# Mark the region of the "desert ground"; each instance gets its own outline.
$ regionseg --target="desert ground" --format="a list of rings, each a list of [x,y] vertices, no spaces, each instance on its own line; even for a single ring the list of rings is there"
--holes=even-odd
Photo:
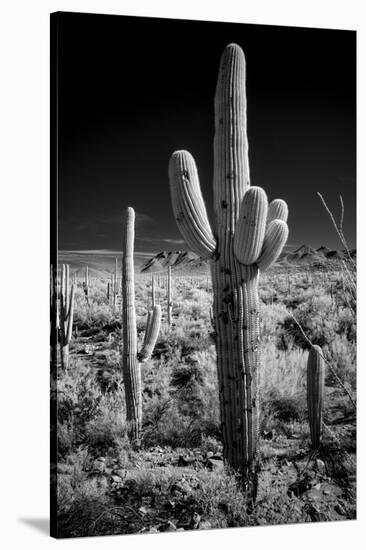
[[[141,444],[137,449],[128,441],[121,357],[121,292],[118,283],[116,297],[111,295],[111,279],[115,255],[120,265],[120,254],[108,252],[60,253],[59,264],[68,263],[75,288],[75,304],[69,369],[55,375],[53,390],[57,392],[57,466],[58,536],[65,537],[169,531],[356,519],[356,326],[355,305],[343,272],[342,258],[326,249],[316,251],[302,246],[300,252],[282,261],[261,276],[259,287],[261,307],[260,436],[258,487],[255,500],[246,498],[233,473],[224,466],[220,428],[216,365],[215,336],[211,321],[212,287],[209,268],[192,256],[164,253],[153,258],[149,254],[135,256],[135,288],[138,338],[141,345],[152,300],[152,277],[154,273],[156,298],[162,309],[161,329],[151,359],[142,365],[143,403],[143,423]],[[306,370],[309,342],[320,345],[326,359],[324,416],[322,441],[319,450],[311,450],[306,397]],[[172,265],[172,323],[167,322],[167,267]],[[83,286],[86,264],[89,268],[89,290],[86,298]]]

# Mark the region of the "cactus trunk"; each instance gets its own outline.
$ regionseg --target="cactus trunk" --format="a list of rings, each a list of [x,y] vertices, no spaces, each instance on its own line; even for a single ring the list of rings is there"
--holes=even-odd
[[[122,269],[122,332],[123,344],[122,363],[124,382],[127,420],[129,424],[129,437],[132,442],[138,444],[141,436],[142,416],[142,398],[141,369],[140,362],[146,362],[151,356],[160,330],[161,316],[161,307],[156,304],[149,313],[144,342],[139,355],[137,348],[137,336],[135,302],[134,267],[134,230],[135,214],[133,208],[127,208],[123,240]]]
[[[123,354],[122,360],[126,403],[127,420],[131,429],[129,435],[131,440],[139,440],[141,428],[142,414],[141,389],[141,373],[139,364],[137,358],[137,338],[135,304],[134,273],[134,228],[135,214],[133,208],[128,208],[126,215],[123,248],[122,270],[123,276]]]
[[[259,411],[258,392],[259,362],[259,311],[258,288],[258,268],[254,266],[246,267],[235,264],[235,260],[229,263],[218,261],[213,264],[212,271],[214,294],[214,323],[216,335],[216,344],[222,433],[224,445],[224,457],[228,464],[242,475],[244,482],[254,473],[258,438],[258,415]]]

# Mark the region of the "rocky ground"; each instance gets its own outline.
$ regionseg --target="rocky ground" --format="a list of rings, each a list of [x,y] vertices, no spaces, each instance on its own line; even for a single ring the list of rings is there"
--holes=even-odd
[[[236,482],[225,469],[219,442],[211,448],[172,448],[168,446],[154,446],[136,450],[128,449],[118,455],[105,453],[84,453],[82,460],[70,457],[58,464],[59,483],[65,483],[81,491],[81,487],[92,487],[91,495],[80,500],[74,497],[63,507],[59,507],[59,525],[63,537],[119,533],[151,533],[236,526],[276,524],[316,521],[334,521],[356,518],[355,417],[347,408],[340,390],[329,387],[327,400],[333,404],[326,410],[322,448],[315,452],[309,449],[308,426],[302,422],[281,423],[261,432],[260,465],[256,502],[248,502],[234,486]],[[114,372],[105,368],[105,354],[113,338],[113,332],[106,330],[91,334],[87,332],[79,334],[73,345],[73,357],[96,370],[101,387],[107,388],[114,384]]]

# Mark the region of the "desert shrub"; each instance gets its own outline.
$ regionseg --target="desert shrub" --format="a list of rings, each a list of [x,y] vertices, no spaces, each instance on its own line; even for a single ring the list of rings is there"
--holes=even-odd
[[[69,476],[59,475],[58,484],[58,529],[60,534],[64,537],[70,537],[87,536],[93,534],[93,523],[110,503],[110,499],[106,493],[107,484],[105,478],[101,477],[87,478],[85,473],[81,481],[75,486],[69,478]]]
[[[183,362],[176,358],[174,363],[164,364],[157,368],[152,361],[145,370],[144,375],[144,440],[147,445],[169,445],[173,447],[186,446],[190,447],[199,445],[203,435],[217,435],[219,431],[219,409],[215,354],[212,344],[211,349],[207,351],[196,352]]]
[[[68,422],[72,422],[81,428],[95,415],[102,396],[100,389],[91,370],[81,366],[77,363],[73,371],[68,372],[57,382],[58,402],[58,419],[60,423]]]
[[[102,299],[98,293],[100,299],[94,300],[93,293],[89,297],[89,306],[87,304],[83,290],[77,289],[79,290],[75,293],[74,316],[74,322],[81,328],[87,328],[93,325],[100,326],[113,322],[116,318],[116,317],[121,317],[117,308],[115,312],[112,306],[108,304],[106,299]]]
[[[356,346],[349,341],[345,335],[340,335],[331,342],[326,348],[324,352],[329,362],[342,382],[349,384],[354,391],[356,388]],[[331,372],[327,368],[326,373],[326,382],[331,385],[335,385],[337,383]]]
[[[96,452],[99,454],[113,453],[113,450],[120,448],[127,436],[127,428],[125,420],[125,413],[124,396],[123,392],[115,392],[115,393],[104,395],[99,404],[98,414],[85,425],[85,442],[88,446],[90,452]]]
[[[279,303],[271,305],[262,305],[261,310],[261,342],[264,347],[270,342],[278,341],[280,339],[283,332],[282,324],[284,320],[288,313],[285,306]]]
[[[171,330],[163,322],[158,340],[152,355],[153,357],[167,363],[183,361],[188,357],[198,351],[207,349],[212,347],[212,341],[208,332],[207,328],[202,320],[196,323],[188,322],[182,320],[178,326]]]
[[[266,396],[261,403],[260,423],[262,431],[266,430],[267,431],[275,427],[281,426],[285,423],[291,423],[295,421],[303,421],[306,414],[306,394],[300,394],[296,396],[288,396],[279,394],[275,389],[272,393]]]
[[[293,397],[305,391],[306,377],[306,373],[307,353],[296,347],[292,347],[286,352],[277,349],[273,342],[263,347],[261,355],[260,390],[261,399],[266,399],[275,392],[280,396],[285,397]]]
[[[58,451],[61,459],[81,444],[89,446],[90,451],[96,451],[103,452],[110,448],[116,449],[125,435],[126,427],[124,421],[125,410],[123,388],[113,392],[103,393],[97,379],[97,374],[88,369],[77,366],[73,371],[66,374],[58,383]]]
[[[337,321],[332,310],[330,296],[322,296],[302,304],[295,310],[294,315],[312,344],[322,347],[331,342],[337,330]],[[288,316],[284,320],[282,324],[282,328],[290,337],[290,342],[294,341],[296,345],[304,349],[309,349],[309,345],[299,329],[298,325],[292,317]]]
[[[345,336],[349,342],[356,343],[356,319],[354,314],[350,308],[346,307],[338,310],[338,321],[337,334]]]
[[[274,343],[267,343],[262,352],[262,365],[260,377],[261,423],[262,430],[268,430],[273,427],[282,422],[288,422],[302,419],[306,405],[306,373],[307,353],[300,349],[293,346],[286,351],[278,350]]]
[[[133,494],[135,500],[150,497],[159,502],[162,507],[169,508],[174,500],[174,507],[182,510],[180,521],[192,525],[192,519],[197,513],[200,518],[203,528],[223,528],[243,525],[247,523],[247,500],[241,489],[236,477],[223,470],[213,473],[205,471],[186,470],[183,475],[172,467],[166,467],[149,470],[130,470],[125,481],[129,490],[129,494]]]
[[[247,499],[241,488],[237,477],[224,471],[218,472],[213,475],[207,472],[202,471],[197,475],[198,479],[198,484],[192,496],[192,504],[194,509],[200,511],[205,521],[209,522],[211,528],[221,528],[242,526],[248,524],[247,505]]]

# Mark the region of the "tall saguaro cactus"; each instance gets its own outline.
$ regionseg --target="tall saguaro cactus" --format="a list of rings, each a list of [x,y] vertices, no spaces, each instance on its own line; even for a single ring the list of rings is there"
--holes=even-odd
[[[134,233],[135,213],[132,207],[128,207],[126,214],[123,242],[122,269],[122,310],[123,326],[122,330],[123,346],[122,362],[125,392],[127,420],[129,424],[129,436],[131,441],[138,442],[140,438],[142,419],[142,398],[141,375],[141,364],[149,359],[153,350],[159,333],[161,321],[161,306],[156,304],[148,314],[148,318],[143,345],[139,354],[137,350],[137,335],[135,301],[134,266]]]
[[[288,236],[286,202],[277,199],[268,206],[266,193],[260,187],[250,187],[247,137],[246,132],[245,58],[242,50],[237,44],[230,44],[225,49],[221,58],[215,98],[214,175],[213,179],[215,223],[212,230],[207,214],[199,183],[197,170],[193,157],[186,151],[175,151],[170,159],[169,174],[173,211],[179,228],[189,247],[203,258],[210,259],[214,296],[213,310],[216,340],[221,419],[224,447],[224,456],[227,463],[241,474],[244,485],[252,480],[256,465],[259,403],[258,396],[259,368],[259,313],[258,282],[259,272],[274,263],[280,254]]]
[[[321,348],[317,345],[310,348],[307,365],[307,398],[309,422],[311,439],[312,449],[317,449],[320,445],[322,429],[323,402],[324,384],[324,361]]]

